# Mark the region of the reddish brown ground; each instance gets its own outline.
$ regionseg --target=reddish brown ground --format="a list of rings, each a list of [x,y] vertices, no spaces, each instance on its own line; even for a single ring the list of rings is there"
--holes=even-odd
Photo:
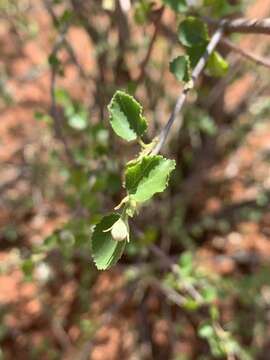
[[[0,137],[0,152],[1,172],[0,186],[19,176],[26,160],[41,157],[43,150],[51,146],[49,137],[44,136],[44,125],[33,118],[35,109],[49,109],[49,74],[47,64],[47,59],[54,35],[48,32],[50,25],[50,19],[39,3],[36,2],[31,14],[39,26],[38,36],[20,44],[17,36],[12,33],[7,22],[3,21],[0,25],[1,67],[3,66],[8,74],[8,79],[5,85],[15,100],[14,105],[1,108]],[[37,188],[30,188],[22,176],[0,199],[0,227],[15,223],[20,229],[20,238],[29,243],[39,243],[56,228],[64,222],[68,216],[64,205],[46,201]],[[270,150],[270,122],[265,122],[261,126],[255,127],[250,133],[240,148],[208,175],[213,178],[227,180],[228,201],[238,202],[256,197],[257,184],[263,184],[269,188],[270,184],[269,166],[261,160],[262,155]],[[8,305],[12,307],[12,312],[6,314],[6,322],[23,333],[17,338],[18,343],[27,341],[23,330],[28,328],[28,336],[33,338],[34,343],[39,343],[41,339],[55,329],[48,329],[41,323],[38,329],[33,329],[33,323],[40,315],[42,298],[34,284],[22,282],[22,273],[14,265],[18,256],[15,250],[0,249],[0,264],[8,269],[0,278],[0,306]],[[235,264],[230,256],[241,250],[255,252],[265,259],[270,259],[269,216],[265,216],[261,223],[248,222],[242,223],[235,229],[222,238],[213,238],[199,251],[204,263],[208,263],[221,273],[228,274],[235,270]],[[119,353],[128,355],[135,339],[128,332],[130,324],[123,316],[114,323],[101,328],[98,333],[98,343],[92,353],[92,360],[119,360]],[[226,108],[232,112],[254,89],[256,70],[245,74],[229,86],[225,98]],[[86,69],[95,71],[91,45],[84,32],[79,29],[74,29],[68,34],[80,62]],[[70,65],[61,83],[75,96],[82,97],[88,92],[90,85],[78,81],[78,74],[74,66]],[[101,275],[94,295],[100,299],[102,295],[121,284],[121,277],[113,272]],[[5,207],[5,197],[12,199],[22,199],[24,195],[33,197],[35,204],[34,210],[29,214],[25,213],[19,203],[16,211],[11,207]],[[249,36],[240,42],[243,47],[263,53],[267,45],[264,37],[256,37],[256,46],[254,46],[254,37]],[[263,0],[259,0],[248,12],[248,16],[267,16],[270,11],[270,2]],[[223,198],[214,193],[205,206],[206,210],[213,211],[220,208]],[[64,306],[68,302],[76,288],[76,283],[69,283],[58,302]],[[157,342],[166,341],[166,322],[157,324]],[[222,246],[228,256],[218,261],[213,255],[213,248]],[[94,304],[92,316],[102,317],[102,305],[98,301]],[[65,359],[76,359],[77,350],[70,346]],[[68,335],[73,342],[77,339],[79,330],[74,326]],[[244,182],[247,175],[256,180],[256,184],[248,185]],[[32,80],[30,74],[35,67],[40,67]],[[185,344],[179,344],[179,351],[188,351]],[[22,354],[18,358],[24,360],[26,355]],[[49,216],[50,211],[54,213],[53,217]],[[262,233],[262,226],[267,230]],[[84,56],[87,52],[91,56]]]

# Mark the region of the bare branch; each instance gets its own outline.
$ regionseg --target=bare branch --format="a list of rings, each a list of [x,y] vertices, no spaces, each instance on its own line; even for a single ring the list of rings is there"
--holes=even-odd
[[[56,85],[57,70],[56,66],[51,66],[51,75],[50,88],[51,104],[50,113],[54,121],[54,126],[56,135],[63,144],[65,150],[66,156],[68,160],[73,167],[77,165],[74,159],[71,151],[69,148],[67,140],[63,133],[62,124],[62,120],[57,107],[55,91]],[[65,41],[65,35],[68,27],[64,27],[60,33],[51,53],[51,56],[56,57],[58,52],[62,47]]]
[[[231,50],[252,61],[259,65],[261,65],[270,68],[270,59],[266,59],[258,55],[252,53],[239,47],[229,40],[229,39],[224,38],[221,40],[221,44],[228,48],[230,50]]]
[[[77,165],[74,159],[71,151],[69,148],[67,140],[64,135],[62,129],[62,120],[58,110],[57,107],[55,95],[56,73],[56,69],[52,67],[51,76],[50,90],[51,98],[51,104],[50,113],[54,121],[54,125],[55,131],[57,137],[62,143],[64,147],[66,156],[68,160],[72,166],[77,166]]]
[[[209,24],[217,28],[221,26],[223,26],[225,34],[226,33],[231,33],[236,32],[240,33],[261,34],[270,34],[270,18],[258,19],[248,19],[244,18],[232,19],[224,19],[220,21],[207,17],[203,17],[201,18]]]
[[[1,195],[7,191],[11,188],[15,186],[18,182],[26,178],[28,172],[26,168],[23,168],[14,178],[6,182],[0,186],[0,195]]]
[[[63,132],[62,121],[61,115],[59,112],[56,101],[56,93],[55,95],[57,72],[57,66],[52,65],[51,68],[50,91],[51,103],[50,114],[54,122],[54,127],[56,136],[63,144],[66,156],[71,166],[78,166],[69,147],[68,142]],[[65,47],[75,65],[79,66],[79,70],[81,73],[81,68],[77,61],[75,54],[72,48],[66,39],[66,35],[68,30],[68,24],[66,24],[60,29],[58,37],[54,45],[51,53],[51,57],[57,57],[58,52],[64,47]],[[57,18],[53,10],[49,1],[45,1],[45,6],[51,17],[55,25],[57,22]]]
[[[81,77],[85,79],[89,79],[92,77],[85,73],[84,69],[79,62],[77,58],[74,50],[72,46],[65,37],[64,41],[64,45],[71,59],[74,64],[78,69],[78,71]]]
[[[139,83],[143,80],[145,73],[146,67],[148,63],[151,56],[152,51],[158,34],[162,16],[164,11],[164,6],[159,9],[159,10],[156,21],[155,20],[154,26],[155,26],[153,34],[147,50],[147,52],[140,66],[140,72],[138,77],[136,80],[137,85]]]
[[[160,282],[160,281],[153,277],[154,278],[150,278],[151,281],[150,282],[152,286],[154,286],[173,303],[179,306],[179,307],[183,307],[186,304],[187,300],[184,296],[179,293],[174,289]]]
[[[132,296],[134,292],[138,286],[137,280],[134,280],[134,281],[127,284],[126,287],[126,292],[124,297],[121,301],[114,304],[104,313],[101,319],[94,332],[94,334],[103,327],[108,325],[112,322],[114,318],[129,301],[131,301]],[[95,340],[91,339],[85,342],[82,347],[82,350],[79,350],[79,352],[75,358],[82,360],[87,360],[91,354],[91,353],[93,349],[94,341]]]
[[[177,264],[172,261],[171,258],[158,247],[154,245],[153,244],[150,248],[151,252],[159,258],[161,262],[163,262],[165,266],[166,266],[171,269],[172,273],[176,274],[175,275],[181,283],[185,291],[195,300],[200,303],[204,300],[203,299],[201,295],[193,285],[188,283],[181,277],[181,273],[179,272],[179,268]],[[178,293],[176,294],[180,296]]]

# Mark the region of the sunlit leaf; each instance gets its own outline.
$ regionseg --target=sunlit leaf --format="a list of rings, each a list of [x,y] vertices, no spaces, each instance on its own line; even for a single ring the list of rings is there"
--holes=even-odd
[[[80,113],[76,113],[71,116],[68,120],[68,125],[74,129],[79,130],[83,130],[87,128],[88,123],[87,118],[87,114],[86,114],[82,112]]]
[[[169,177],[170,174],[175,167],[175,161],[166,159],[159,155],[154,156],[146,156],[136,162],[129,164],[126,169],[125,178],[125,186],[131,198],[138,202],[143,202],[149,200],[154,194],[159,193],[164,191],[167,186]]]
[[[214,330],[211,324],[206,323],[206,324],[201,325],[199,329],[198,334],[201,338],[208,338],[214,336]]]
[[[207,65],[207,69],[208,71],[211,76],[220,77],[225,76],[228,70],[229,66],[228,62],[217,52],[216,51],[212,53],[208,60]]]
[[[142,107],[133,97],[126,93],[122,91],[117,91],[113,97],[108,107],[109,112],[110,116],[110,120],[112,127],[116,134],[125,140],[130,141],[134,140],[138,137],[142,136],[145,131],[147,127],[146,119],[142,115]]]

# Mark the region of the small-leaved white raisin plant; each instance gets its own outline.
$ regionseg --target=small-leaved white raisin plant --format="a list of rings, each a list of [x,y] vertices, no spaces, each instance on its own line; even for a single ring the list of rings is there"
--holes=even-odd
[[[120,203],[115,207],[115,211],[103,217],[94,229],[91,242],[92,256],[98,269],[104,270],[114,265],[120,258],[130,237],[129,224],[129,219],[135,215],[143,203],[149,200],[156,194],[162,192],[166,189],[170,175],[176,165],[174,160],[168,159],[158,154],[160,148],[164,142],[171,124],[175,117],[176,110],[173,118],[171,117],[162,132],[149,144],[143,144],[142,137],[147,129],[147,122],[143,114],[143,108],[132,96],[123,91],[116,91],[108,107],[110,124],[115,133],[124,140],[129,142],[136,140],[141,145],[141,150],[136,158],[126,164],[124,175],[124,186],[126,190],[126,195]],[[221,55],[212,48],[209,53],[208,49],[210,41],[206,24],[198,18],[189,15],[179,24],[178,35],[179,41],[186,50],[186,54],[177,56],[170,64],[170,70],[178,81],[184,82],[185,95],[193,87],[193,83],[201,72],[202,68],[206,66],[208,72],[215,76],[221,76],[226,73],[228,65]],[[207,57],[202,67],[196,67],[200,59]]]
[[[167,186],[169,177],[172,171],[175,167],[175,161],[167,159],[160,155],[150,155],[155,144],[155,140],[149,144],[144,144],[141,138],[147,129],[147,123],[143,113],[142,106],[130,95],[122,91],[117,91],[113,97],[108,107],[112,129],[118,136],[127,141],[137,140],[141,146],[141,151],[136,158],[126,164],[124,186],[127,193],[119,205],[115,207],[116,212],[104,216],[101,220],[95,227],[92,237],[92,255],[97,268],[103,270],[108,268],[115,264],[121,256],[129,239],[129,218],[133,217],[143,203],[150,199],[157,193],[163,192]]]

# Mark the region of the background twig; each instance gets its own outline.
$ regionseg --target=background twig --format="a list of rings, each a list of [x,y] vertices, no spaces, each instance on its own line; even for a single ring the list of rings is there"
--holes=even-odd
[[[221,44],[228,48],[228,49],[233,51],[250,60],[254,62],[258,65],[261,65],[270,68],[270,60],[264,58],[258,55],[252,53],[248,51],[243,49],[236,45],[228,39],[227,38],[223,38],[221,41]]]
[[[222,25],[225,33],[233,33],[239,32],[237,33],[264,34],[270,34],[270,18],[260,19],[249,19],[243,18],[233,19],[224,19],[221,21],[215,20],[211,18],[207,17],[203,17],[201,18],[209,24],[217,28],[221,26]]]

